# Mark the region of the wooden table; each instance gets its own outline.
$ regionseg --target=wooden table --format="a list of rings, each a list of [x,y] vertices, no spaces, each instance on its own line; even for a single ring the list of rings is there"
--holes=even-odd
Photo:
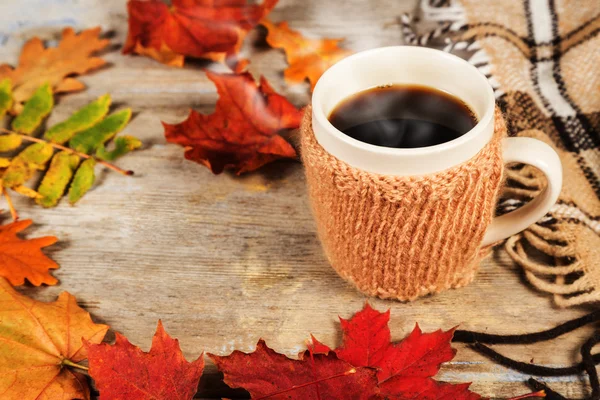
[[[165,143],[161,121],[172,123],[184,120],[190,107],[209,114],[217,99],[215,88],[202,71],[203,62],[189,62],[184,69],[169,68],[147,58],[121,55],[119,49],[127,33],[125,0],[26,0],[0,3],[0,60],[15,62],[24,39],[37,35],[53,39],[65,24],[83,28],[100,25],[114,33],[113,48],[104,55],[111,65],[83,78],[88,90],[61,97],[50,122],[60,120],[101,94],[110,93],[118,107],[132,107],[135,117],[125,132],[142,138],[144,148],[119,160],[118,164],[137,173],[131,178],[107,171],[100,172],[97,186],[73,208],[64,201],[56,208],[45,210],[21,198],[16,204],[23,218],[32,218],[37,224],[27,232],[29,236],[56,235],[61,241],[48,252],[62,266],[54,275],[61,280],[59,286],[20,289],[38,300],[52,301],[60,291],[70,291],[95,318],[127,336],[130,341],[148,350],[159,317],[171,335],[178,337],[188,361],[204,351],[225,355],[236,349],[250,352],[260,337],[278,351],[294,356],[302,349],[310,333],[331,346],[341,341],[337,315],[347,318],[360,309],[367,299],[335,275],[322,254],[307,200],[302,166],[295,162],[279,162],[241,178],[227,174],[215,176],[203,166],[184,160],[182,147]],[[409,333],[417,320],[424,330],[453,327],[502,333],[537,331],[588,312],[583,309],[557,310],[550,298],[530,288],[504,251],[483,263],[477,281],[466,288],[407,303],[369,299],[374,308],[392,310],[391,326],[393,339],[400,339]],[[355,51],[403,43],[395,17],[414,8],[415,0],[392,0],[362,1],[282,0],[271,15],[273,21],[288,20],[291,26],[313,36],[346,37],[345,46]],[[438,378],[450,382],[473,382],[472,389],[485,396],[503,398],[527,392],[526,376],[500,367],[462,345],[454,361],[445,365]],[[283,83],[284,55],[264,45],[262,30],[250,35],[245,50],[252,60],[250,70],[257,76],[262,73],[297,105],[308,104],[308,85],[290,86]],[[578,350],[590,331],[583,329],[554,342],[523,346],[494,346],[503,353],[523,361],[554,366],[568,365],[579,359]],[[588,394],[582,377],[545,378],[551,387],[569,397],[582,397]],[[215,399],[225,395],[214,366],[209,362],[198,396]]]

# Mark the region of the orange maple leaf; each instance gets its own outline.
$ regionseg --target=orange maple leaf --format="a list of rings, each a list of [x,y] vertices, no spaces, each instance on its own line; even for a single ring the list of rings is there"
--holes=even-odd
[[[186,146],[185,157],[209,167],[216,175],[227,168],[234,169],[237,174],[255,170],[264,165],[279,158],[296,158],[296,153],[293,147],[277,133],[283,130],[297,128],[301,122],[302,113],[284,97],[275,92],[262,76],[259,87],[249,73],[235,74],[221,74],[207,71],[207,76],[215,83],[219,96],[214,114],[204,115],[192,110],[187,120],[174,126],[163,122],[167,141]]]
[[[337,46],[344,39],[308,39],[298,32],[290,29],[287,22],[282,22],[275,24],[265,18],[259,23],[267,28],[268,32],[266,40],[271,47],[284,49],[289,66],[284,72],[284,77],[291,82],[298,83],[308,79],[310,83],[312,92],[318,80],[324,71],[341,59],[353,53]]]
[[[211,59],[215,61],[224,61],[226,57],[237,54],[247,33],[251,29],[274,8],[278,0],[266,0],[261,4],[248,4],[247,0],[173,0],[171,7],[158,0],[145,1],[137,0],[128,1],[129,27],[128,36],[122,53],[134,53],[151,57],[164,64],[182,67],[185,56]]]
[[[17,234],[33,224],[31,220],[23,220],[6,225],[0,226],[0,276],[6,278],[13,286],[23,285],[26,279],[36,287],[42,284],[53,285],[59,281],[49,273],[49,270],[59,268],[59,266],[42,252],[41,248],[52,245],[57,242],[57,238],[53,236],[49,236],[27,240],[20,239]]]
[[[133,345],[122,335],[116,332],[116,341],[113,346],[106,343],[88,345],[89,371],[90,376],[94,378],[95,384],[100,393],[100,399],[112,399],[127,398],[127,400],[150,400],[157,399],[180,400],[190,400],[197,391],[198,383],[204,367],[204,362],[202,354],[196,361],[190,363],[186,361],[179,346],[178,340],[170,337],[165,331],[160,320],[152,342],[152,347],[148,353]]]
[[[101,343],[109,326],[94,323],[87,312],[78,306],[75,297],[64,291],[55,302],[45,303],[34,300],[15,291],[5,279],[0,278],[0,319],[2,328],[0,334],[0,399],[90,399],[89,390],[86,377],[70,368],[75,367],[82,368],[77,363],[87,358],[87,350],[83,345],[82,338],[93,343]]]
[[[54,92],[68,92],[80,90],[85,87],[80,81],[68,76],[76,74],[83,74],[105,64],[105,60],[91,56],[104,48],[109,44],[109,40],[99,39],[100,28],[85,30],[76,35],[72,28],[65,28],[62,32],[62,38],[57,47],[45,48],[42,40],[36,37],[28,41],[23,47],[18,66],[14,68],[7,64],[0,65],[0,81],[7,77],[11,80],[13,87],[13,97],[14,101],[13,112],[18,113],[22,110],[22,103],[30,98],[35,91],[43,84],[47,83],[53,88]]]

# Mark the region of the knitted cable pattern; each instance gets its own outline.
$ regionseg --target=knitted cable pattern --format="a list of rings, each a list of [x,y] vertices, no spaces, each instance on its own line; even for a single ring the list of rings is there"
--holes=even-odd
[[[362,292],[370,296],[408,300],[447,289],[464,286],[473,280],[484,252],[480,247],[485,231],[493,217],[498,193],[502,182],[503,166],[500,139],[506,135],[506,127],[499,109],[495,114],[495,136],[476,156],[464,163],[444,171],[430,175],[402,177],[373,174],[353,167],[326,152],[316,140],[312,128],[311,108],[307,108],[301,127],[301,154],[305,169],[311,206],[317,223],[319,237],[328,260],[340,276],[352,283]]]

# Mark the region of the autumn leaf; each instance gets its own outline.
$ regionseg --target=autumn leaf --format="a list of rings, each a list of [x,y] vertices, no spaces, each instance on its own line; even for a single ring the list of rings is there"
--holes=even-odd
[[[134,346],[123,336],[117,333],[115,345],[110,345],[106,343],[98,344],[91,344],[87,346],[89,362],[89,374],[95,381],[96,386],[100,393],[99,400],[111,399],[148,400],[160,399],[165,400],[190,400],[197,391],[198,383],[204,367],[204,362],[202,354],[195,362],[188,363],[183,356],[177,339],[173,339],[167,334],[159,320],[150,351],[146,353]]]
[[[8,78],[12,85],[14,105],[12,111],[19,114],[22,110],[22,103],[29,99],[42,84],[48,84],[54,92],[69,92],[83,89],[85,85],[70,76],[76,74],[80,75],[106,64],[104,60],[92,55],[105,48],[109,44],[109,40],[99,39],[100,28],[89,29],[76,34],[72,28],[65,28],[62,32],[62,37],[57,47],[45,47],[41,39],[36,37],[30,40],[24,45],[19,60],[18,66],[14,69],[7,64],[0,65],[0,81]]]
[[[90,399],[86,377],[71,367],[84,368],[77,364],[87,358],[87,349],[83,346],[82,338],[91,343],[101,343],[109,326],[94,323],[87,312],[78,306],[75,297],[64,291],[55,302],[49,303],[38,302],[16,292],[5,279],[0,278],[0,372],[0,399]]]
[[[185,157],[208,167],[216,174],[220,173],[225,169],[233,169],[238,174],[255,170],[268,163],[281,158],[296,158],[296,153],[292,146],[278,134],[281,130],[298,128],[303,113],[295,107],[284,97],[276,93],[262,76],[258,87],[250,73],[234,74],[220,74],[207,71],[207,76],[215,83],[219,96],[214,114],[204,115],[192,110],[187,120],[174,126],[163,122],[167,141],[185,146]]]
[[[170,6],[159,0],[144,1],[140,0],[130,0],[128,4],[129,24],[128,35],[122,53],[135,53],[153,58],[162,63],[173,66],[183,66],[185,56],[222,61],[238,52],[246,34],[252,28],[275,7],[277,0],[266,0],[261,4],[250,4],[245,0],[173,0]]]
[[[57,279],[50,275],[49,270],[59,268],[58,264],[53,261],[44,254],[41,249],[56,243],[58,239],[54,236],[50,236],[26,240],[19,238],[16,234],[24,230],[32,224],[32,220],[23,220],[0,226],[0,276],[5,278],[14,286],[23,285],[26,278],[33,286],[38,286],[42,284],[53,285],[57,283]]]
[[[284,72],[284,76],[289,82],[298,83],[308,79],[310,83],[312,91],[321,75],[332,65],[351,54],[351,51],[340,48],[338,45],[343,39],[314,39],[306,38],[300,33],[289,28],[287,21],[275,24],[267,19],[263,19],[260,24],[266,27],[268,32],[266,40],[269,45],[274,48],[282,48],[285,52],[289,66]]]
[[[339,358],[348,362],[356,367],[370,367],[376,369],[381,393],[389,399],[420,399],[424,400],[444,398],[444,396],[459,400],[478,400],[481,396],[468,391],[469,384],[452,385],[435,381],[431,378],[438,373],[441,364],[452,359],[456,352],[451,346],[454,329],[445,332],[440,330],[432,333],[423,333],[417,324],[409,336],[398,343],[392,343],[388,324],[390,312],[381,313],[371,308],[367,303],[364,308],[350,320],[341,319],[343,334],[343,343],[335,352]]]
[[[236,350],[229,356],[208,355],[215,363],[224,376],[225,383],[234,388],[242,387],[250,393],[253,399],[292,400],[366,400],[372,398],[378,394],[375,370],[364,368],[356,368],[341,360],[332,352],[328,354],[314,354],[307,351],[300,359],[294,360],[267,347],[264,341],[260,340],[254,352],[247,354]]]

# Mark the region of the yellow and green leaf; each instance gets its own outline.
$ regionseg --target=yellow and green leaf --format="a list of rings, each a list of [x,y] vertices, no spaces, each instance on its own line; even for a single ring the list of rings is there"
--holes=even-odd
[[[131,109],[126,109],[110,115],[92,127],[84,131],[77,133],[69,142],[69,147],[79,152],[89,154],[93,152],[98,148],[111,139],[127,125],[131,117]]]
[[[7,168],[10,164],[11,163],[11,159],[10,158],[0,157],[0,168]]]
[[[53,155],[53,148],[50,144],[36,143],[29,146],[19,153],[12,161],[2,177],[3,186],[11,188],[23,185],[27,180],[31,178],[36,171],[44,168],[44,166]]]
[[[0,82],[0,118],[4,116],[6,112],[12,108],[13,102],[12,89],[12,85],[10,79],[6,78]]]
[[[44,207],[54,207],[58,202],[64,193],[66,188],[79,164],[79,156],[63,151],[56,154],[51,161],[50,166],[39,186],[37,192],[42,196],[35,201]]]
[[[74,177],[69,190],[69,202],[72,204],[76,203],[92,186],[95,180],[95,171],[96,159],[90,158],[85,160],[77,170]]]
[[[30,134],[36,130],[41,124],[43,120],[51,111],[54,105],[52,90],[49,84],[45,84],[38,88],[31,98],[25,103],[23,110],[12,122],[12,130],[25,134]]]
[[[45,139],[55,143],[62,144],[68,141],[77,133],[85,130],[93,126],[105,117],[108,112],[111,102],[111,98],[109,94],[105,94],[77,111],[66,120],[55,125],[48,129],[44,135]]]
[[[121,137],[117,137],[114,141],[114,149],[108,152],[103,145],[97,149],[96,156],[100,159],[107,161],[112,161],[119,157],[124,155],[142,146],[142,142],[138,138],[131,136],[123,136]]]
[[[0,135],[0,152],[6,152],[14,150],[21,146],[22,142],[21,136],[17,134],[6,134],[4,135]]]

